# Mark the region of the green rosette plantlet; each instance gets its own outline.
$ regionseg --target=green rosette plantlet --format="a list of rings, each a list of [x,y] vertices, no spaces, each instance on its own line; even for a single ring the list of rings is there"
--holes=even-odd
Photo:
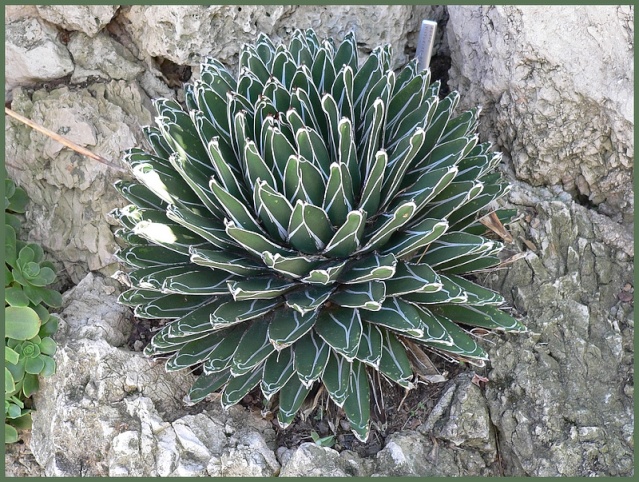
[[[53,264],[44,260],[44,253],[41,247],[33,242],[28,244],[18,240],[16,233],[20,231],[21,221],[17,215],[24,213],[28,199],[26,192],[7,177],[5,172],[5,308],[4,316],[5,346],[5,444],[18,441],[17,429],[31,427],[31,409],[25,407],[25,401],[39,389],[39,376],[49,376],[55,373],[55,362],[52,357],[55,353],[57,347],[52,335],[57,331],[58,321],[56,317],[50,314],[44,304],[54,308],[62,305],[61,293],[46,287],[55,281],[56,276]]]
[[[113,212],[122,227],[117,232],[125,247],[118,252],[131,288],[121,295],[120,302],[134,308],[136,317],[172,320],[157,332],[145,350],[148,355],[167,357],[166,370],[201,368],[202,372],[187,396],[194,403],[219,390],[223,407],[232,406],[258,385],[267,400],[278,407],[278,422],[286,428],[314,386],[322,383],[334,403],[343,408],[356,437],[367,440],[370,415],[370,373],[376,371],[408,390],[415,385],[408,350],[415,345],[460,360],[482,365],[487,355],[468,331],[475,326],[486,330],[523,331],[521,324],[499,308],[505,299],[462,275],[498,265],[502,243],[486,236],[486,227],[479,221],[510,188],[495,170],[502,157],[477,138],[478,109],[454,114],[459,98],[456,92],[439,99],[439,81],[431,84],[429,71],[420,71],[413,61],[396,74],[391,68],[390,46],[378,47],[360,63],[354,36],[349,33],[339,46],[309,31],[294,33],[288,45],[275,45],[265,34],[241,50],[237,77],[215,58],[203,62],[200,79],[185,88],[185,107],[170,99],[156,99],[156,125],[144,128],[150,149],[130,149],[124,158],[136,180],[117,182],[116,187],[131,204]],[[497,210],[500,220],[511,218],[513,211]]]

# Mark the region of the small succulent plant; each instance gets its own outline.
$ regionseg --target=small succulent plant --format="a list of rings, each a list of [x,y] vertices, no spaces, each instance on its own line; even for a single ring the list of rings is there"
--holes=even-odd
[[[519,322],[498,308],[504,298],[461,275],[497,265],[502,243],[484,236],[487,228],[478,221],[510,188],[494,170],[501,158],[477,138],[478,109],[455,115],[458,93],[439,99],[439,82],[430,83],[430,74],[411,62],[397,74],[391,68],[390,46],[376,48],[360,66],[355,38],[349,33],[338,47],[330,40],[320,41],[312,30],[295,32],[289,45],[276,45],[265,35],[241,49],[237,78],[218,61],[210,58],[201,67],[201,78],[185,89],[185,108],[174,100],[156,99],[156,126],[144,127],[150,150],[132,149],[124,157],[137,181],[119,181],[115,186],[131,204],[113,213],[122,225],[117,234],[125,245],[116,255],[127,267],[128,289],[119,301],[134,308],[137,317],[173,320],[157,332],[145,350],[148,355],[167,356],[166,370],[200,367],[202,372],[187,396],[194,403],[221,389],[222,406],[232,406],[258,385],[268,401],[277,402],[279,424],[286,428],[315,384],[322,383],[332,400],[343,408],[355,435],[365,441],[369,431],[370,405],[369,373],[374,370],[406,389],[414,387],[414,376],[408,354],[420,347],[480,365],[487,356],[465,327],[511,331],[523,330]],[[491,214],[504,221],[514,213],[501,209]]]
[[[30,409],[25,407],[24,401],[39,389],[39,376],[51,376],[55,371],[55,363],[52,357],[57,347],[52,335],[57,331],[58,321],[56,317],[50,314],[43,304],[53,307],[61,307],[62,299],[60,293],[46,287],[55,281],[56,276],[53,264],[44,260],[44,252],[38,244],[19,241],[16,233],[20,231],[21,223],[17,214],[24,213],[28,199],[26,192],[7,177],[5,173],[5,364],[5,444],[19,440],[16,428],[29,428],[31,422]]]

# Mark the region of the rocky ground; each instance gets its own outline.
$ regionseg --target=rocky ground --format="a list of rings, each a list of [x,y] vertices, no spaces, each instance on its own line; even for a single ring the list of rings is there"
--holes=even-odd
[[[355,30],[363,54],[379,43],[392,42],[398,67],[413,55],[421,18],[440,22],[432,70],[461,94],[461,108],[482,105],[480,134],[504,153],[504,171],[514,184],[507,203],[518,208],[522,218],[510,227],[515,241],[508,248],[516,261],[498,272],[479,274],[480,280],[502,293],[530,331],[522,335],[486,335],[481,341],[492,359],[489,367],[475,371],[433,359],[448,381],[423,386],[407,396],[382,385],[374,433],[367,445],[352,442],[339,414],[321,394],[287,433],[261,416],[261,400],[252,396],[226,413],[215,400],[188,408],[181,399],[194,376],[181,372],[170,372],[139,354],[150,329],[115,302],[121,287],[112,279],[114,243],[107,212],[123,204],[111,184],[124,174],[82,157],[10,119],[6,124],[6,166],[13,179],[27,190],[32,202],[25,224],[25,237],[41,243],[60,269],[64,297],[56,376],[44,380],[35,399],[34,428],[21,444],[7,446],[7,476],[204,475],[214,476],[383,475],[427,475],[629,476],[633,474],[634,374],[633,98],[634,9],[628,6],[535,7],[427,6],[326,7],[262,6],[11,6],[6,8],[5,94],[10,108],[117,163],[122,150],[142,143],[140,126],[152,122],[151,97],[174,96],[181,83],[197,77],[200,58],[210,54],[235,67],[239,43],[253,39],[260,30],[285,40],[294,27],[312,27],[339,40],[348,30]],[[331,448],[313,443],[312,431],[320,437],[336,435]]]

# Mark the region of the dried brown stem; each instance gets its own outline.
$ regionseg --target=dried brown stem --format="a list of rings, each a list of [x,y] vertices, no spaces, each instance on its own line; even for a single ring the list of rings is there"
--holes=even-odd
[[[100,156],[77,144],[38,124],[6,107],[5,108],[5,113],[10,116],[39,132],[47,136],[69,148],[82,155],[106,165],[118,171],[124,172],[125,170]]]

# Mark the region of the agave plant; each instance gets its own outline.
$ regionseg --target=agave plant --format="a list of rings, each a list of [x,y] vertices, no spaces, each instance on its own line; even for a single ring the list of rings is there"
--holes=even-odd
[[[126,266],[129,286],[119,301],[134,308],[137,317],[172,320],[157,332],[144,352],[167,357],[166,370],[201,367],[201,374],[186,397],[194,403],[221,389],[221,405],[232,406],[258,385],[267,400],[277,404],[279,425],[287,427],[316,383],[322,383],[334,403],[343,408],[356,436],[364,441],[369,433],[370,401],[369,373],[374,370],[408,390],[415,380],[407,351],[419,346],[481,365],[487,355],[462,326],[511,331],[523,329],[520,323],[499,309],[504,299],[460,275],[499,264],[500,242],[483,236],[485,228],[477,219],[510,188],[494,171],[501,158],[477,139],[478,109],[454,115],[458,93],[439,99],[439,84],[412,61],[397,74],[391,69],[391,46],[376,48],[360,66],[354,35],[348,34],[337,49],[332,40],[320,41],[313,31],[296,32],[288,45],[275,45],[265,34],[241,50],[237,78],[214,58],[203,62],[200,79],[185,88],[185,108],[174,100],[156,99],[156,126],[143,128],[152,152],[133,148],[124,156],[137,182],[120,181],[115,186],[132,204],[113,212],[122,227],[116,233],[127,245],[116,254]],[[513,212],[496,211],[502,221]]]

